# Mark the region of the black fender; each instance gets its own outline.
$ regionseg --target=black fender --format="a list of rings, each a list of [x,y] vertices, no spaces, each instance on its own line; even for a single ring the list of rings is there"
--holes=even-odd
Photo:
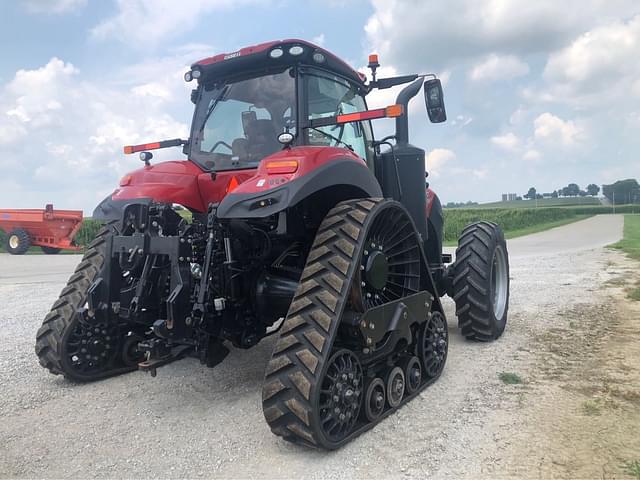
[[[433,199],[431,201],[431,206],[429,214],[427,218],[427,225],[428,233],[427,240],[425,243],[425,249],[430,265],[437,265],[442,263],[442,251],[444,228],[444,221],[442,205],[437,195],[432,190],[429,195],[433,195]]]
[[[306,174],[279,187],[258,193],[230,193],[224,197],[217,210],[217,216],[222,219],[245,218],[261,218],[273,215],[294,206],[303,200],[316,193],[331,187],[342,186],[353,187],[360,192],[362,197],[382,197],[382,190],[375,176],[364,163],[345,158],[331,161]]]
[[[94,210],[92,215],[92,219],[106,222],[113,221],[122,221],[122,216],[126,207],[133,204],[140,204],[148,206],[152,203],[152,198],[145,198],[125,199],[113,200],[111,194],[101,202],[97,206]]]

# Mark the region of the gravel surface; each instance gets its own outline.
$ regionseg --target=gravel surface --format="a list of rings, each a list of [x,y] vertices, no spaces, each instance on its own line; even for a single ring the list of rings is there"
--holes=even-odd
[[[224,363],[211,370],[188,358],[159,369],[157,378],[137,372],[95,383],[78,385],[47,373],[38,363],[33,350],[35,332],[79,259],[76,255],[14,257],[0,253],[0,392],[0,477],[45,477],[68,478],[107,477],[324,478],[406,477],[419,478],[479,478],[495,474],[509,454],[509,438],[526,420],[511,414],[518,406],[519,398],[497,379],[500,371],[518,372],[526,377],[533,358],[534,339],[556,325],[559,315],[575,306],[600,302],[600,283],[608,278],[604,266],[613,252],[599,248],[618,239],[622,233],[622,216],[600,216],[510,242],[512,288],[508,327],[502,339],[492,344],[469,343],[458,334],[452,301],[444,299],[452,336],[448,362],[441,379],[396,413],[337,452],[314,451],[294,446],[271,434],[261,412],[261,382],[274,340],[268,339],[249,351],[233,350]]]

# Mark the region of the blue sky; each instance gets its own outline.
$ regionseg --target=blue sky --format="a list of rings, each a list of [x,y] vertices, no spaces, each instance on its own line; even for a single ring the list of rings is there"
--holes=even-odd
[[[503,192],[524,193],[531,185],[548,192],[572,182],[604,184],[620,178],[640,177],[640,7],[635,0],[530,1],[518,0],[382,1],[154,0],[25,0],[3,3],[0,38],[0,208],[39,207],[50,202],[61,208],[83,208],[87,213],[116,186],[119,177],[140,165],[136,158],[122,155],[121,145],[187,135],[192,110],[188,87],[181,78],[188,64],[200,58],[277,38],[299,37],[317,42],[361,69],[368,53],[379,52],[383,74],[437,72],[444,81],[449,121],[441,125],[429,125],[421,99],[411,104],[410,131],[412,142],[427,150],[431,183],[444,201],[492,201]],[[372,94],[370,107],[392,103],[397,91]],[[155,154],[156,159],[181,158],[178,149]],[[375,124],[379,135],[390,131],[391,121]]]

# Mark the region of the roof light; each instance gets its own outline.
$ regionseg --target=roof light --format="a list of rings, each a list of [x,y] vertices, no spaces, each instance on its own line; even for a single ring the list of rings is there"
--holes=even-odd
[[[274,48],[276,49],[271,50],[269,54],[269,55],[271,58],[276,59],[282,57],[283,53],[284,53],[282,49],[280,48]]]
[[[187,71],[184,75],[184,80],[187,82],[191,82],[193,78],[192,73],[191,71]]]
[[[202,73],[201,70],[197,69],[193,69],[195,70],[192,70],[192,78],[196,79],[200,78]]]
[[[375,66],[375,67],[379,66],[379,62],[378,55],[376,54],[370,54],[368,58],[369,66],[370,67]]]
[[[294,46],[293,46],[289,49],[289,53],[294,56],[296,56],[300,55],[304,52],[304,48],[302,46],[296,45]]]
[[[318,52],[315,52],[312,57],[315,62],[318,63],[324,63],[325,59],[325,57],[322,53]]]
[[[269,174],[286,174],[295,173],[298,168],[298,160],[274,160],[266,162],[266,169]]]

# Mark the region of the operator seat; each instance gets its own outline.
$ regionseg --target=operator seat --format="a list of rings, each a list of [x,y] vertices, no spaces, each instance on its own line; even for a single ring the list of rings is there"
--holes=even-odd
[[[279,149],[280,145],[277,140],[277,135],[275,127],[272,121],[268,119],[256,119],[245,124],[245,133],[248,141],[247,150],[251,158],[263,158],[275,152]]]

